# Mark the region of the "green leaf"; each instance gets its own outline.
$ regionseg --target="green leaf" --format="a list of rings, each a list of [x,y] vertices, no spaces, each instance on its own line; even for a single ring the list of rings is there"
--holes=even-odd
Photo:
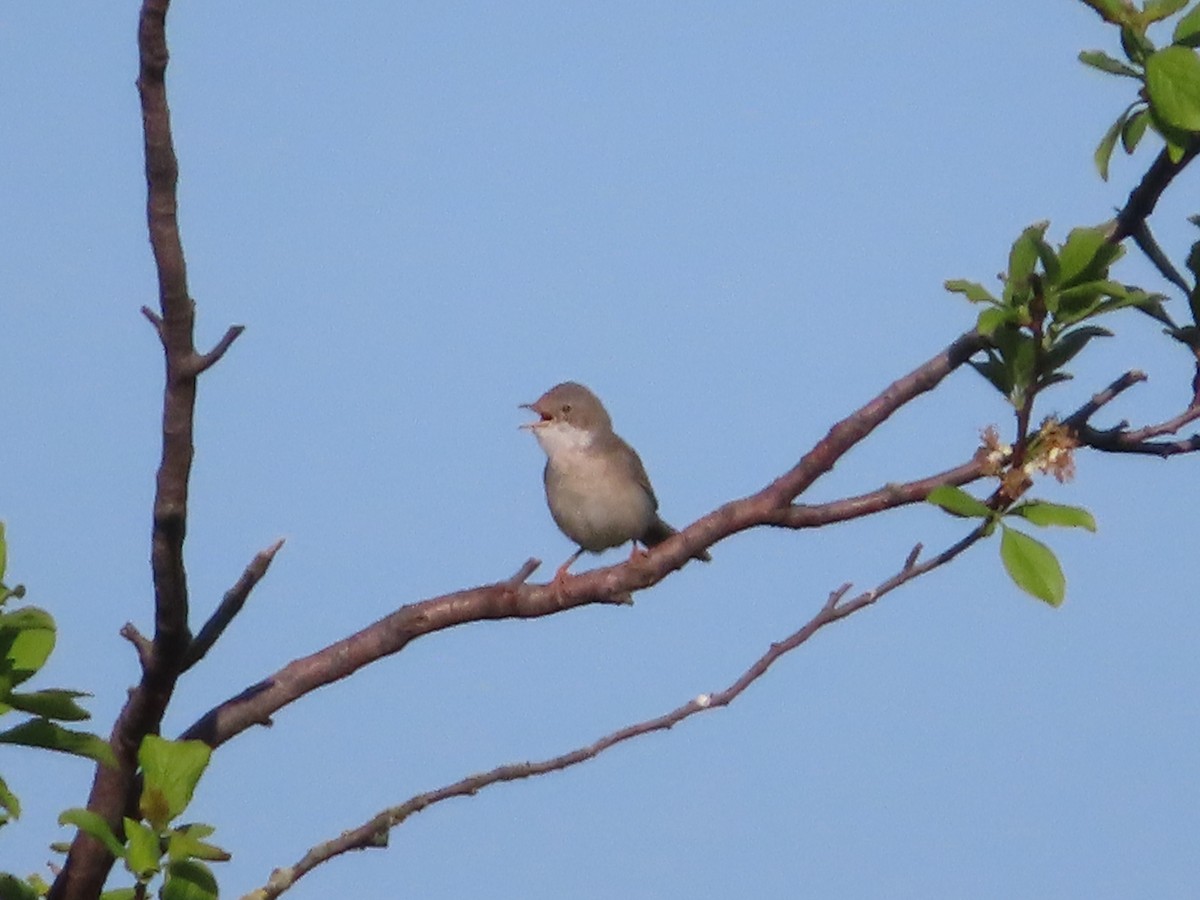
[[[1146,88],[1155,111],[1169,126],[1191,132],[1200,131],[1200,60],[1195,51],[1184,46],[1174,45],[1152,54],[1146,62]]]
[[[58,820],[59,825],[73,825],[83,832],[100,841],[113,856],[120,859],[124,858],[126,854],[125,848],[117,838],[105,820],[94,812],[80,808],[73,808],[65,811],[59,815]]]
[[[1123,113],[1108,128],[1094,151],[1094,163],[1102,180],[1107,181],[1109,176],[1109,166],[1114,148],[1126,122],[1126,117]]]
[[[944,286],[947,291],[963,294],[969,302],[976,303],[985,302],[995,304],[999,302],[996,298],[979,283],[961,279],[954,279],[945,281]]]
[[[1071,380],[1075,377],[1068,373],[1062,372],[1054,372],[1050,374],[1042,376],[1039,381],[1039,388],[1044,389],[1059,383]]]
[[[212,844],[206,842],[201,839],[214,831],[210,826],[196,824],[180,829],[172,830],[168,839],[168,858],[173,861],[193,858],[214,861],[226,861],[231,858],[228,852]]]
[[[1084,64],[1106,73],[1140,79],[1140,74],[1135,69],[1099,50],[1080,51],[1078,58]]]
[[[39,894],[32,886],[8,873],[0,873],[0,900],[38,900]]]
[[[1061,287],[1065,289],[1083,283],[1104,279],[1111,265],[1124,254],[1122,246],[1109,241],[1107,229],[1103,226],[1073,228],[1059,251]]]
[[[1040,527],[1054,526],[1069,527],[1080,527],[1092,532],[1096,532],[1096,523],[1092,514],[1083,508],[1034,500],[1020,504],[1009,511],[1009,515],[1018,515]]]
[[[218,886],[215,878],[206,865],[192,861],[180,861],[169,864],[166,880],[161,892],[161,900],[215,900],[218,896]]]
[[[999,359],[993,354],[989,354],[988,360],[980,361],[971,360],[967,363],[1003,395],[1007,396],[1012,386],[1008,377],[1007,369]]]
[[[949,485],[938,485],[927,495],[926,500],[953,515],[960,517],[970,517],[987,518],[993,515],[993,511],[984,503],[958,487]]]
[[[1131,62],[1140,65],[1144,65],[1148,57],[1155,52],[1155,47],[1142,30],[1124,26],[1120,31],[1122,48]]]
[[[1143,13],[1141,17],[1142,21],[1149,23],[1160,21],[1176,13],[1185,6],[1189,0],[1146,0]]]
[[[129,871],[141,881],[146,881],[159,871],[162,852],[157,832],[140,822],[129,817],[124,817],[124,826],[128,845],[125,863]]]
[[[65,729],[43,718],[37,718],[0,733],[0,743],[14,744],[33,747],[38,747],[90,758],[111,767],[116,767],[117,763],[109,744],[93,734]]]
[[[1057,283],[1060,277],[1061,265],[1057,254],[1040,233],[1035,238],[1035,244],[1045,277],[1045,280],[1052,284]]]
[[[1098,315],[1129,307],[1135,307],[1170,327],[1173,324],[1161,305],[1167,298],[1160,294],[1151,294],[1139,289],[1134,289],[1123,295],[1116,295],[1102,301],[1094,312]]]
[[[121,888],[105,892],[100,895],[100,900],[136,900],[137,892],[136,888]]]
[[[1037,243],[1042,237],[1049,223],[1043,222],[1028,226],[1014,242],[1010,251],[1007,276],[1008,282],[1015,290],[1023,288],[1027,283],[1030,275],[1032,275],[1039,258]]]
[[[1124,150],[1128,155],[1133,153],[1143,137],[1150,122],[1150,117],[1148,108],[1142,108],[1127,118],[1121,132],[1121,139]]]
[[[981,334],[988,337],[992,336],[996,330],[1012,320],[1012,314],[1010,310],[998,307],[990,307],[981,311],[977,319],[976,329]]]
[[[1059,336],[1044,356],[1045,368],[1051,371],[1059,368],[1067,363],[1077,355],[1095,337],[1112,336],[1112,332],[1102,327],[1101,326],[1082,326],[1066,332]]]
[[[1200,44],[1200,3],[1184,15],[1176,25],[1173,35],[1173,43],[1194,47]]]
[[[12,692],[3,700],[14,709],[52,719],[67,721],[81,721],[90,718],[90,713],[74,702],[74,697],[91,696],[84,692],[56,689],[47,689],[29,693]]]
[[[42,667],[54,648],[56,637],[56,630],[53,617],[45,611],[31,605],[0,616],[0,673],[11,673],[13,685],[19,684],[31,677]]]
[[[19,799],[8,787],[4,780],[0,777],[0,809],[2,809],[13,819],[19,818],[21,809]]]
[[[1152,105],[1150,109],[1151,127],[1164,139],[1169,158],[1174,162],[1178,162],[1182,157],[1190,143],[1192,136],[1191,132],[1171,126]]]
[[[1042,543],[1021,532],[1002,526],[1003,530],[1000,548],[1000,555],[1005,568],[1016,585],[1036,598],[1056,607],[1061,605],[1065,596],[1065,577],[1053,552]]]
[[[1010,400],[1016,406],[1020,405],[1021,399],[1017,394],[1019,391],[1022,395],[1034,382],[1036,351],[1035,343],[1031,338],[1026,338],[1016,345],[1015,353],[1006,358],[1011,375],[1011,379],[1015,390],[1010,395]]]
[[[143,804],[158,808],[161,804],[157,792],[165,802],[168,821],[181,813],[190,801],[196,784],[208,764],[212,748],[200,741],[171,741],[155,735],[147,735],[139,748],[138,760],[144,774]]]
[[[1129,21],[1132,10],[1120,0],[1081,0],[1085,4],[1093,9],[1106,21],[1116,24],[1122,24]]]

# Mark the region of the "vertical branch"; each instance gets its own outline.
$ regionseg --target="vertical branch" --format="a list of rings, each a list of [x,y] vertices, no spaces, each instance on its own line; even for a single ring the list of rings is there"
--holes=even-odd
[[[129,625],[123,633],[136,637],[143,675],[115,721],[110,740],[118,761],[118,768],[97,767],[87,808],[101,816],[120,835],[122,815],[136,808],[136,752],[145,734],[157,732],[189,647],[187,582],[183,554],[187,515],[188,487],[193,455],[193,423],[197,376],[218,360],[242,329],[233,327],[209,354],[197,354],[193,340],[194,308],[188,293],[185,261],[177,221],[177,193],[178,165],[173,146],[165,82],[168,57],[164,24],[170,0],[144,0],[139,17],[138,37],[140,68],[137,84],[143,116],[148,230],[159,283],[159,312],[142,309],[155,328],[164,349],[166,373],[163,398],[162,449],[153,508],[151,559],[155,605],[153,641],[142,640]],[[98,896],[114,860],[100,843],[82,833],[74,840],[65,864],[51,890],[50,898],[90,898]]]
[[[158,274],[160,318],[155,322],[165,352],[166,372],[162,424],[163,442],[154,503],[151,559],[155,594],[155,657],[179,655],[187,644],[187,587],[182,552],[185,533],[189,478],[193,456],[193,417],[196,389],[196,354],[193,335],[194,308],[187,289],[186,266],[177,222],[177,195],[178,165],[173,146],[165,84],[168,55],[165,36],[165,21],[169,0],[145,0],[139,23],[140,74],[137,84],[142,108],[147,186],[147,218],[150,241]]]

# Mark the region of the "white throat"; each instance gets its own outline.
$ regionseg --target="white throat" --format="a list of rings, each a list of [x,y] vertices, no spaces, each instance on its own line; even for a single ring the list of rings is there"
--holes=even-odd
[[[552,458],[560,454],[571,454],[588,449],[595,440],[595,433],[560,420],[552,420],[538,424],[533,429],[536,438],[547,456]]]

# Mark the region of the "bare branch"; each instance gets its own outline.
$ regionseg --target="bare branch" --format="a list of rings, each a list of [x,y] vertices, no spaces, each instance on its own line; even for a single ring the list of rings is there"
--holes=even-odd
[[[923,549],[923,544],[917,543],[912,549],[905,561],[903,569],[905,571],[911,570],[915,565]]]
[[[541,566],[541,561],[535,558],[529,558],[505,584],[510,590],[514,590],[526,582],[536,569]]]
[[[1195,157],[1200,150],[1200,140],[1193,139],[1190,145],[1178,162],[1171,162],[1167,149],[1163,149],[1139,183],[1131,192],[1124,206],[1118,213],[1108,240],[1117,243],[1136,233],[1140,227],[1151,215],[1159,199],[1174,179]]]
[[[1200,435],[1175,441],[1154,442],[1154,438],[1176,433],[1186,425],[1200,418],[1200,404],[1195,397],[1189,406],[1170,420],[1129,431],[1127,423],[1122,422],[1112,429],[1096,429],[1089,424],[1090,418],[1101,408],[1130,387],[1146,380],[1146,375],[1134,369],[1121,376],[1064,420],[1063,425],[1071,429],[1080,444],[1103,452],[1158,456],[1164,458],[1200,450]]]
[[[961,484],[983,474],[982,463],[974,461],[937,476],[907,485],[892,486],[835,504],[807,507],[792,506],[790,501],[899,408],[929,390],[983,346],[984,338],[969,331],[940,353],[894,383],[860,409],[841,421],[792,469],[753,496],[728,503],[649,551],[621,564],[574,575],[560,586],[499,582],[409,604],[347,638],[283,667],[278,672],[209,711],[183,733],[182,738],[203,740],[214,748],[252,725],[268,720],[279,708],[324,685],[346,677],[367,664],[399,651],[418,637],[468,622],[504,618],[534,618],[593,603],[631,604],[632,593],[650,587],[684,565],[694,554],[728,535],[768,523],[804,527],[866,515],[874,511],[921,500],[942,476]]]
[[[155,329],[161,341],[164,337],[162,317],[148,306],[143,305],[140,310],[143,315],[152,325]]]
[[[237,338],[242,334],[245,329],[241,324],[230,327],[212,350],[205,354],[197,355],[194,359],[194,375],[199,375],[219,361]]]
[[[133,645],[137,653],[141,667],[144,671],[150,664],[152,657],[152,642],[145,638],[132,623],[127,622],[120,630],[119,634]]]
[[[1080,443],[1102,452],[1157,456],[1162,458],[1200,451],[1200,434],[1194,434],[1190,437],[1172,441],[1154,441],[1144,437],[1176,432],[1185,425],[1200,418],[1200,407],[1194,407],[1168,421],[1133,431],[1101,431],[1085,426],[1075,431]]]
[[[224,595],[222,601],[187,649],[182,662],[182,671],[187,671],[205,656],[243,606],[251,591],[265,575],[276,554],[283,546],[285,540],[281,539],[256,555],[239,579]]]
[[[972,330],[961,335],[939,354],[890,385],[868,403],[832,427],[829,433],[808,452],[795,467],[777,479],[756,497],[761,497],[777,508],[791,502],[834,465],[848,450],[865,438],[899,409],[915,398],[935,387],[948,375],[988,344],[984,337]]]
[[[194,452],[193,427],[197,375],[202,369],[194,348],[194,307],[188,292],[186,267],[177,218],[178,165],[173,144],[165,81],[168,53],[164,26],[170,0],[144,0],[139,16],[138,37],[140,67],[137,84],[142,111],[147,192],[147,223],[159,286],[159,313],[143,307],[143,314],[155,326],[165,351],[166,375],[163,395],[162,452],[156,480],[151,543],[151,561],[155,601],[153,637],[149,644],[135,642],[143,668],[140,683],[132,690],[112,729],[110,740],[118,766],[97,766],[87,806],[118,832],[135,787],[136,752],[145,734],[158,732],[191,639],[188,627],[188,590],[183,551],[186,530],[189,479]],[[52,900],[81,900],[98,896],[114,859],[99,842],[79,832],[49,894]],[[215,361],[236,335],[228,335],[213,353]]]
[[[1146,374],[1138,370],[1130,370],[1115,380],[1102,391],[1094,395],[1076,411],[1063,420],[1062,424],[1068,428],[1075,429],[1084,426],[1097,411],[1134,385],[1148,380]]]
[[[987,473],[988,463],[982,454],[977,454],[976,458],[946,471],[914,481],[900,484],[890,484],[871,492],[822,504],[812,505],[795,504],[772,512],[764,517],[767,524],[797,529],[812,528],[865,516],[901,506],[924,501],[931,490],[940,485],[962,486],[978,479]]]
[[[819,611],[802,627],[769,647],[738,679],[720,692],[700,695],[668,713],[619,729],[585,746],[546,760],[504,765],[415,796],[403,803],[383,811],[361,825],[312,848],[295,865],[274,870],[266,885],[245,895],[242,900],[270,900],[281,895],[313,869],[349,851],[387,846],[389,832],[412,816],[435,804],[456,797],[471,796],[492,785],[534,777],[566,769],[592,759],[616,745],[653,732],[667,730],[697,714],[728,706],[783,656],[802,645],[822,628],[872,604],[902,585],[952,560],[979,540],[985,531],[981,526],[943,552],[918,566],[910,565],[914,557],[911,553],[900,571],[874,588],[846,602],[840,602],[851,586],[847,583],[831,593]]]

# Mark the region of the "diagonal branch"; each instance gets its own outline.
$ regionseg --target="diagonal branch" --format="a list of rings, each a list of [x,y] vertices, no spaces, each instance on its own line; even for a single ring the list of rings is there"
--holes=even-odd
[[[890,484],[871,492],[822,504],[812,505],[793,504],[775,511],[766,518],[766,523],[794,529],[814,528],[837,522],[858,518],[901,506],[922,502],[933,489],[941,485],[962,486],[983,477],[992,468],[984,453],[978,453],[972,460],[948,470],[922,479],[900,484]]]
[[[585,746],[543,761],[510,764],[467,777],[438,789],[422,793],[397,806],[384,810],[363,824],[310,849],[295,865],[274,871],[266,885],[244,896],[242,900],[270,900],[281,895],[313,869],[349,851],[387,846],[390,831],[418,812],[451,798],[470,796],[487,787],[561,771],[592,759],[619,744],[650,733],[667,730],[696,715],[730,705],[781,658],[802,645],[825,626],[838,621],[874,603],[902,585],[951,561],[985,536],[982,525],[938,555],[920,564],[915,562],[920,545],[908,556],[901,570],[874,588],[842,602],[851,585],[846,584],[831,593],[821,609],[802,627],[774,643],[729,686],[715,694],[703,694],[665,714],[621,728]]]
[[[285,542],[281,539],[256,555],[237,582],[225,594],[220,604],[189,646],[181,663],[182,671],[187,671],[204,657],[242,608],[251,591],[265,575],[274,558]]]
[[[1163,149],[1138,184],[1131,192],[1125,204],[1118,213],[1109,236],[1111,242],[1118,243],[1127,237],[1135,235],[1152,214],[1159,199],[1175,178],[1200,152],[1200,139],[1194,138],[1178,162],[1171,161],[1167,149]]]
[[[1200,418],[1200,401],[1194,398],[1190,405],[1177,415],[1163,422],[1130,431],[1125,421],[1110,429],[1098,429],[1090,425],[1090,419],[1097,411],[1134,385],[1146,380],[1146,374],[1133,369],[1121,376],[1064,420],[1063,424],[1073,432],[1080,444],[1103,452],[1158,456],[1164,458],[1200,450],[1200,435],[1173,441],[1155,441],[1154,438],[1176,433],[1186,425]]]
[[[653,586],[684,565],[696,552],[729,535],[766,524],[788,524],[787,517],[812,515],[810,524],[795,524],[790,527],[812,527],[822,515],[828,521],[849,519],[922,498],[932,487],[927,478],[913,488],[893,487],[847,501],[844,507],[791,507],[792,500],[902,406],[934,387],[984,345],[984,339],[973,331],[960,336],[944,350],[897,381],[838,424],[790,470],[756,494],[726,504],[650,551],[625,563],[576,575],[562,586],[499,582],[408,604],[353,635],[288,665],[208,712],[181,735],[186,739],[198,739],[216,747],[253,725],[268,722],[279,709],[315,689],[345,677],[380,658],[399,652],[418,637],[473,621],[509,618],[534,618],[593,603],[627,604],[633,592]],[[951,477],[969,480],[982,472],[972,465],[951,471]]]

